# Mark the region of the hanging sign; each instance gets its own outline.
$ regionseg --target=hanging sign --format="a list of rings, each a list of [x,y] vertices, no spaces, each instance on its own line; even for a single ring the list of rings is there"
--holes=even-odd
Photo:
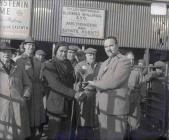
[[[1,38],[14,39],[24,39],[29,36],[30,32],[31,14],[31,0],[0,0],[0,36]]]
[[[62,12],[62,22],[61,35],[63,36],[76,37],[91,38],[102,39],[104,38],[104,34],[105,16],[105,10],[93,9],[84,8],[72,7],[63,7]]]

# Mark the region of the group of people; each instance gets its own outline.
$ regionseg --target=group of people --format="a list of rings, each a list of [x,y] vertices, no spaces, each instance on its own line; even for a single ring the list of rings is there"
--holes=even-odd
[[[116,37],[109,37],[104,40],[104,48],[105,52],[108,57],[104,62],[96,62],[97,49],[90,47],[83,51],[77,46],[62,42],[57,44],[54,51],[54,57],[49,60],[45,60],[45,52],[41,50],[36,51],[35,42],[33,39],[29,37],[22,43],[24,51],[14,58],[12,58],[12,53],[14,49],[7,43],[1,43],[0,46],[0,127],[0,139],[6,140],[4,139],[20,140],[36,138],[37,135],[42,135],[43,131],[43,126],[46,122],[48,126],[47,137],[50,140],[103,140],[123,140],[129,123],[135,130],[139,124],[139,107],[141,99],[140,90],[145,80],[143,77],[143,70],[141,62],[138,67],[134,67],[133,64],[134,55],[128,54],[122,55],[119,50],[118,42]]]

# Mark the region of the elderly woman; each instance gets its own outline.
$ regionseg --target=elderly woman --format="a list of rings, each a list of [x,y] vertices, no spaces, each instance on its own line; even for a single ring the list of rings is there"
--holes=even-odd
[[[73,98],[75,93],[75,90],[73,90],[73,85],[74,81],[73,74],[73,68],[69,60],[66,59],[67,52],[68,48],[67,44],[66,44],[62,42],[57,45],[55,52],[55,58],[46,62],[44,66],[42,74],[44,79],[44,82],[48,85],[49,91],[48,97],[47,100],[47,111],[49,118],[48,135],[48,139],[57,139],[60,135],[61,137],[61,127],[65,127],[62,123],[62,121],[69,117],[69,112],[67,108],[68,105]],[[64,139],[69,139],[67,138],[66,138]]]
[[[0,45],[0,139],[5,140],[24,140],[25,138],[30,136],[30,132],[29,123],[28,113],[26,101],[30,99],[31,87],[31,83],[25,71],[21,68],[11,59],[12,55],[12,49],[8,44],[4,43]]]

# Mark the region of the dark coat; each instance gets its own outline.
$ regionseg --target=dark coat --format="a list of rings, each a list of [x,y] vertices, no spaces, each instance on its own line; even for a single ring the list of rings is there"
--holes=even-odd
[[[30,121],[31,128],[32,127],[38,127],[45,122],[45,112],[43,104],[43,92],[42,83],[40,77],[41,67],[41,63],[36,57],[32,57],[32,62],[26,54],[22,54],[21,56],[17,57],[17,59],[15,60],[26,72],[28,76],[31,81],[32,85],[32,88],[31,99],[29,103]]]
[[[44,67],[42,73],[44,79],[49,89],[49,93],[47,99],[47,111],[52,114],[55,115],[60,115],[58,116],[66,115],[65,108],[64,109],[65,104],[65,100],[72,100],[74,96],[75,92],[76,91],[72,89],[73,87],[73,81],[74,83],[72,76],[73,78],[73,68],[70,62],[71,61],[66,60],[64,61],[60,61],[55,58],[49,61],[45,62]]]

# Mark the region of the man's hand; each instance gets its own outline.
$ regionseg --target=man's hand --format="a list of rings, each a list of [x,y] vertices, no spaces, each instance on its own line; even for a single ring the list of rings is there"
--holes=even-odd
[[[94,82],[95,81],[88,81],[88,84],[91,86],[95,87]]]
[[[87,97],[86,93],[84,92],[77,92],[75,95],[75,99],[78,101],[84,101]]]

